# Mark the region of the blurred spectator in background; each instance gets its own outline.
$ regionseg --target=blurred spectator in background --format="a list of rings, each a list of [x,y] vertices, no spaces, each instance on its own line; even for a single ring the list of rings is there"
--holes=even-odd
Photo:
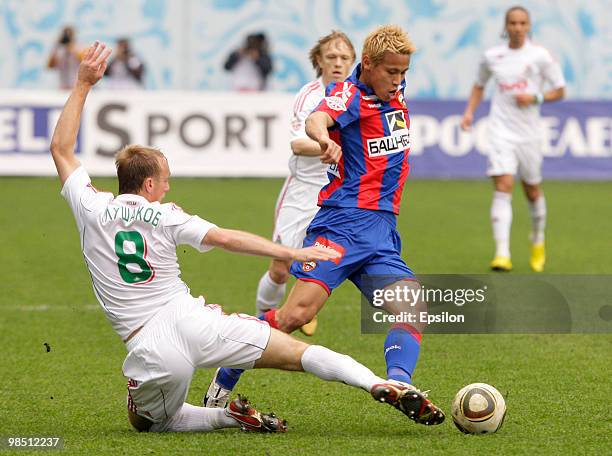
[[[224,65],[225,70],[232,72],[232,89],[240,91],[261,91],[266,89],[266,80],[272,70],[272,61],[268,51],[268,42],[264,33],[255,33],[247,36],[244,46],[230,54]]]
[[[144,74],[144,65],[140,58],[133,53],[131,49],[129,40],[126,38],[118,39],[116,53],[114,58],[108,65],[105,75],[109,77],[108,82],[108,86],[115,89],[140,89],[144,88],[143,82]]]
[[[74,28],[69,25],[63,28],[59,38],[50,55],[47,66],[51,69],[57,69],[59,77],[59,85],[60,89],[71,89],[76,81],[77,72],[81,58],[81,51],[78,47],[76,41],[76,34]]]

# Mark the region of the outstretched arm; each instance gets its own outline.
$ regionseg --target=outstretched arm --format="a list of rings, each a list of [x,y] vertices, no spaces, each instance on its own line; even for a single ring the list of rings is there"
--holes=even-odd
[[[318,142],[316,142],[309,138],[300,138],[293,140],[290,144],[291,148],[294,155],[303,156],[320,156],[322,153],[321,148]]]
[[[51,142],[50,150],[62,185],[74,170],[79,167],[80,163],[76,157],[74,151],[80,124],[80,119],[86,98],[91,88],[104,74],[111,49],[106,49],[106,44],[101,44],[96,41],[86,52],[86,56],[80,64],[77,81],[63,109],[56,126]]]
[[[264,238],[248,232],[215,227],[209,230],[202,241],[202,245],[219,247],[232,252],[269,257],[280,260],[289,261],[308,261],[315,260],[322,261],[334,259],[339,257],[340,253],[332,249],[316,247],[311,247],[299,249],[290,248],[270,241]]]

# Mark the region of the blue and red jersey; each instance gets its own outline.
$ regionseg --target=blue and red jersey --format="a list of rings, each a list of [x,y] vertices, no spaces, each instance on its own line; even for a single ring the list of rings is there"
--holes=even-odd
[[[408,156],[410,147],[409,134],[410,119],[403,95],[405,84],[404,80],[390,102],[384,102],[375,95],[373,90],[360,81],[361,65],[358,64],[348,80],[327,86],[326,97],[315,110],[329,114],[335,121],[335,126],[329,129],[329,135],[342,149],[342,156],[338,164],[329,168],[328,173],[331,182],[319,192],[318,202],[319,206],[352,207],[398,213],[404,184],[409,172]]]

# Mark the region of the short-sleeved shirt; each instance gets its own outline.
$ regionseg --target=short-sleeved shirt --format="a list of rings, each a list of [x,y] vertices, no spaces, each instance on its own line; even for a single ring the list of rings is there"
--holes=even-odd
[[[123,339],[150,319],[168,302],[182,295],[189,294],[190,290],[181,279],[176,250],[178,245],[189,245],[203,252],[212,248],[202,245],[203,238],[214,225],[196,216],[189,215],[173,203],[150,202],[141,196],[133,194],[122,194],[116,197],[112,193],[100,192],[93,187],[86,170],[80,166],[67,178],[61,193],[68,203],[75,217],[80,235],[83,256],[91,276],[95,295],[116,332]]]
[[[565,81],[560,66],[545,48],[526,41],[524,45],[518,49],[509,48],[507,44],[492,47],[485,52],[480,62],[476,82],[478,86],[484,87],[490,78],[495,82],[488,122],[489,133],[510,140],[518,142],[530,142],[539,140],[542,134],[539,106],[535,104],[525,107],[519,107],[516,102],[515,95],[520,93],[535,94],[543,92],[546,87],[555,88],[565,87]]]
[[[321,78],[320,78],[303,86],[296,96],[294,102],[292,113],[290,131],[291,142],[300,139],[307,139],[308,137],[305,131],[305,121],[308,116],[319,104],[325,95],[325,88]],[[300,181],[321,187],[329,182],[327,171],[329,165],[321,163],[320,156],[305,156],[292,154],[289,160],[289,167],[291,175]]]
[[[336,124],[330,129],[330,136],[342,149],[342,156],[337,165],[328,169],[330,183],[321,189],[318,200],[319,206],[344,207],[351,207],[399,213],[403,187],[409,172],[408,156],[410,147],[409,131],[410,121],[403,95],[405,84],[404,80],[390,101],[386,102],[378,98],[370,87],[359,81],[362,65],[358,64],[348,80],[327,86],[326,96],[315,110],[331,115]]]

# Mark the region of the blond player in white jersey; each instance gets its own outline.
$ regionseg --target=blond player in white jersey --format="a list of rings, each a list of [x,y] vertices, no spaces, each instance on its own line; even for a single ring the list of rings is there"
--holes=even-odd
[[[462,129],[471,129],[474,112],[482,99],[485,85],[490,78],[495,84],[487,126],[489,147],[487,175],[493,178],[495,190],[491,210],[491,219],[496,251],[490,268],[496,271],[510,271],[512,267],[510,249],[510,232],[512,220],[512,195],[514,175],[519,174],[528,201],[532,224],[530,237],[531,247],[530,267],[536,272],[542,272],[545,264],[545,248],[546,202],[540,186],[542,179],[542,128],[540,118],[540,105],[545,102],[553,102],[563,98],[565,83],[561,69],[545,48],[534,44],[529,40],[530,16],[525,8],[518,6],[508,9],[505,16],[504,35],[508,40],[507,44],[494,47],[486,51],[479,66],[477,81],[474,85],[462,119]]]
[[[123,365],[123,373],[128,379],[128,419],[138,431],[207,431],[229,427],[261,432],[285,432],[287,424],[273,415],[259,413],[240,395],[225,408],[198,407],[185,402],[195,369],[228,366],[244,368],[272,368],[309,372],[323,379],[337,381],[369,391],[376,400],[389,403],[410,417],[418,413],[430,403],[424,394],[408,385],[382,379],[351,358],[320,346],[309,345],[270,327],[267,323],[243,314],[226,315],[218,305],[205,303],[202,297],[193,297],[187,285],[181,279],[175,250],[179,244],[189,245],[203,252],[217,246],[232,252],[266,256],[286,261],[324,261],[339,257],[337,252],[315,248],[295,249],[279,245],[249,233],[221,228],[196,216],[189,215],[173,203],[161,204],[169,187],[170,170],[167,160],[159,150],[135,145],[126,147],[116,155],[119,195],[97,191],[74,153],[81,115],[88,93],[104,74],[110,50],[96,41],[87,51],[80,65],[76,82],[60,116],[51,143],[51,152],[62,186],[62,194],[73,211],[79,231],[82,252],[93,283],[94,292],[113,328],[125,343],[128,353]]]
[[[317,202],[319,190],[330,181],[327,176],[328,165],[320,161],[321,150],[319,144],[308,137],[305,131],[305,120],[325,96],[325,89],[329,83],[343,81],[348,75],[356,57],[354,48],[348,37],[342,32],[334,31],[319,39],[317,43],[310,51],[309,56],[318,78],[303,86],[295,98],[290,129],[292,155],[289,161],[290,174],[283,185],[276,204],[273,240],[285,246],[296,248],[301,247],[308,227],[318,210]],[[256,313],[260,315],[271,309],[277,308],[284,296],[291,263],[287,261],[274,259],[259,282],[256,299]],[[302,332],[307,335],[312,335],[316,328],[316,315],[314,320],[302,327]]]

